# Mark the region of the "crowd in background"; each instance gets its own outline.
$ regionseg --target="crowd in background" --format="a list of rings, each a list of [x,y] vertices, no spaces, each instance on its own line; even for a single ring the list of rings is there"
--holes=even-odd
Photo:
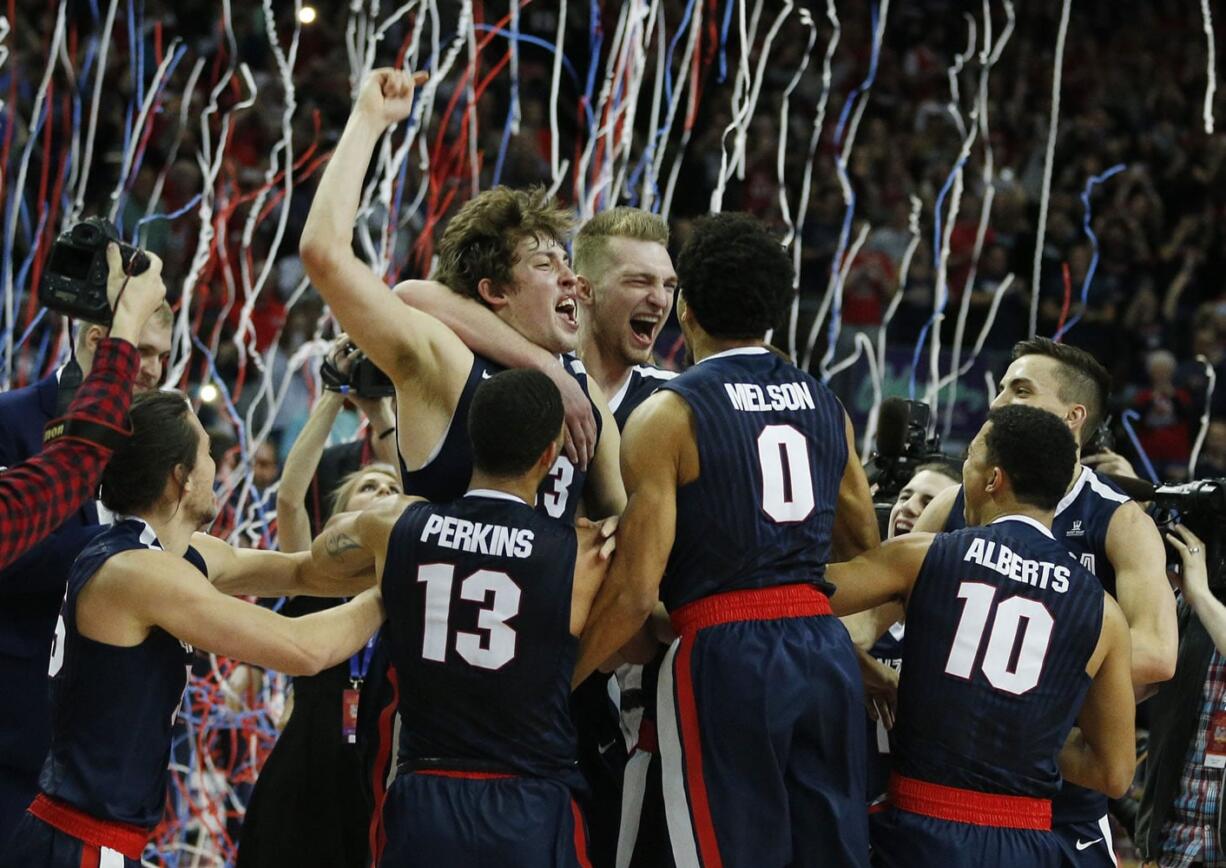
[[[1038,332],[1048,336],[1072,322],[1065,339],[1093,351],[1114,373],[1115,417],[1133,408],[1139,441],[1163,478],[1183,477],[1206,397],[1205,359],[1220,370],[1226,350],[1226,133],[1205,134],[1202,116],[1207,64],[1201,18],[1186,3],[1077,3],[1070,16],[1039,291]],[[982,6],[951,1],[890,8],[869,97],[846,167],[855,202],[849,237],[868,224],[867,238],[846,275],[841,312],[844,338],[859,330],[875,336],[898,284],[910,233],[911,197],[919,197],[919,239],[887,337],[890,346],[910,347],[931,316],[937,274],[932,241],[937,201],[948,221],[953,196],[945,194],[964,137],[951,104],[949,67],[968,46],[968,12],[982,49]],[[155,33],[153,8],[146,9],[144,64],[151,69],[154,43],[177,34],[194,53],[247,62],[259,88],[255,106],[236,115],[218,184],[220,208],[235,206],[227,231],[196,283],[192,323],[206,345],[217,346],[216,369],[225,383],[270,376],[279,384],[302,342],[320,336],[322,308],[312,290],[296,293],[303,277],[295,245],[317,176],[301,171],[268,284],[255,300],[252,322],[258,349],[278,348],[264,369],[229,340],[245,299],[233,276],[246,255],[259,272],[284,205],[272,200],[248,247],[241,240],[247,214],[239,199],[264,183],[270,155],[281,138],[285,92],[259,6],[232,10],[233,46],[211,3],[184,2],[164,11]],[[964,292],[970,294],[965,346],[974,342],[1001,280],[1014,275],[985,343],[985,359],[995,362],[1027,332],[1059,6],[1021,7],[1009,41],[987,78],[987,137],[977,136],[965,168],[945,266],[948,295],[940,339],[949,347]],[[800,348],[826,288],[848,210],[835,168],[842,106],[874,65],[872,19],[867,8],[842,9],[826,113],[804,225],[800,232]],[[519,133],[503,141],[511,78],[496,75],[476,106],[480,182],[525,185],[550,181],[551,52],[523,42],[518,68]],[[147,213],[170,213],[188,204],[201,187],[196,120],[208,90],[197,86],[186,125],[179,124],[185,61],[170,82],[118,218],[128,231]],[[722,40],[704,43],[701,97],[670,212],[675,244],[684,240],[688,220],[706,211],[718,180],[737,71],[739,21],[733,16]],[[351,95],[341,4],[319,4],[316,23],[303,27],[293,79],[297,109],[292,118],[295,159],[324,152],[337,138]],[[777,162],[780,101],[804,57],[807,32],[793,21],[776,39],[748,134],[744,174],[730,179],[721,205],[767,218],[786,232]],[[822,57],[833,27],[815,13],[818,39],[789,101],[783,189],[795,224],[813,117],[823,94]],[[116,98],[101,100],[96,170],[87,197],[103,206],[121,165],[126,102],[133,94],[127,33],[117,26],[112,62]],[[585,131],[579,90],[589,59],[577,50],[598,34],[607,50],[617,4],[596,4],[606,15],[595,32],[588,4],[569,4],[565,42],[578,79],[562,76],[558,104],[563,151]],[[273,428],[276,448],[255,450],[241,464],[266,482],[269,459],[283,460],[318,388],[307,364],[294,372]],[[146,225],[141,239],[164,257],[173,295],[191,268],[200,233],[196,214]],[[0,74],[28,107],[51,30],[17,26],[9,38],[13,54]],[[1219,390],[1210,407],[1215,418],[1197,474],[1226,471],[1226,390]],[[404,278],[422,274],[420,221],[413,221],[400,236],[393,261]],[[471,166],[434,167],[440,192],[455,194],[439,215],[442,219],[468,196]],[[520,27],[551,44],[556,39],[557,7],[526,5]],[[971,123],[981,64],[971,56],[959,78],[961,123]],[[1119,163],[1124,169],[1095,188],[1090,200],[1097,251],[1086,232],[1082,194],[1090,178]],[[993,162],[991,209],[978,262],[972,262],[985,194],[987,146]],[[428,136],[460,136],[465,116],[462,109],[436,115]],[[692,4],[669,0],[659,6],[671,34]],[[379,51],[391,51],[409,35],[412,16],[390,28]],[[219,403],[210,420],[221,444],[236,442]],[[188,387],[209,379],[206,361],[194,359],[186,374]],[[667,330],[659,348],[667,361],[679,357],[676,333]],[[721,3],[704,26],[708,38],[724,26]],[[459,76],[441,82],[437,105],[449,103]],[[485,48],[483,73],[503,57],[504,45]],[[95,26],[88,8],[70,12],[83,32]],[[483,4],[476,14],[496,23],[503,4]],[[283,42],[292,30],[289,9],[275,25]],[[1006,16],[993,9],[993,39],[1001,39]],[[25,2],[31,23],[53,13]],[[221,94],[223,110],[241,97],[237,86]],[[35,375],[27,354],[14,380]],[[1094,259],[1095,270],[1083,305],[1082,285]],[[1138,458],[1125,436],[1116,437],[1126,455]],[[814,358],[820,357],[828,334],[821,329]],[[455,12],[441,6],[442,32]],[[568,198],[573,179],[569,174],[558,193]],[[629,189],[620,198],[633,204],[641,191]],[[239,414],[255,391],[240,395]]]

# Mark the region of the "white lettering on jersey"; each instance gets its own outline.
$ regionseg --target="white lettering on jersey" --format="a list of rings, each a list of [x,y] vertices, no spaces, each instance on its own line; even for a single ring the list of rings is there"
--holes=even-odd
[[[420,542],[429,542],[431,537],[438,536],[434,543],[440,546],[470,553],[490,554],[501,557],[527,558],[532,555],[534,534],[531,530],[469,521],[458,517],[435,514],[429,517],[421,536]]]
[[[789,411],[805,409],[815,409],[815,403],[808,383],[796,383],[771,384],[764,387],[758,384],[746,383],[725,383],[725,390],[735,410],[746,412]]]
[[[1045,590],[1049,588],[1058,593],[1066,593],[1071,573],[1068,567],[1054,564],[1050,562],[1025,559],[1006,546],[989,539],[975,538],[964,555],[964,561],[974,562],[1014,580]]]

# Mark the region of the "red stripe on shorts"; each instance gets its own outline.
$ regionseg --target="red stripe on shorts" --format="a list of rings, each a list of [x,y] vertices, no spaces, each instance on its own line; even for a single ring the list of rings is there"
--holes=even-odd
[[[80,868],[99,868],[100,862],[100,848],[96,846],[83,843],[81,855]]]
[[[386,833],[382,820],[382,810],[386,795],[386,783],[394,730],[394,720],[399,698],[398,677],[394,666],[389,666],[387,672],[389,682],[392,688],[392,698],[380,714],[377,730],[378,746],[372,777],[373,805],[369,837],[370,850],[375,864],[379,864],[386,841]]]
[[[571,807],[574,825],[574,841],[576,854],[580,868],[592,868],[588,855],[584,818],[578,805],[572,798]]]
[[[687,792],[689,796],[691,816],[700,857],[704,868],[723,868],[710,811],[703,773],[701,740],[692,680],[691,656],[695,637],[691,634],[682,636],[674,662],[678,713]]]

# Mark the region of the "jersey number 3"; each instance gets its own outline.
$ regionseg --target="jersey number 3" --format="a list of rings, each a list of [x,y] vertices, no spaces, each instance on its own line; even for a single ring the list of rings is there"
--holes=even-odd
[[[480,668],[496,671],[515,657],[517,632],[505,622],[518,615],[522,591],[505,572],[479,570],[465,578],[460,585],[460,599],[484,604],[478,611],[477,625],[481,633],[455,630],[454,648],[467,663]],[[420,566],[417,581],[426,585],[422,655],[424,659],[445,662],[451,631],[449,624],[455,568],[452,564],[437,563]]]
[[[1015,695],[1025,694],[1038,684],[1049,645],[1054,624],[1053,617],[1041,602],[1018,596],[1007,597],[995,607],[995,618],[991,617],[997,589],[991,585],[975,582],[964,582],[959,586],[958,597],[964,601],[961,616],[945,669],[946,673],[962,679],[970,680],[981,647],[984,633],[990,618],[993,623],[980,667],[990,684],[997,689]]]

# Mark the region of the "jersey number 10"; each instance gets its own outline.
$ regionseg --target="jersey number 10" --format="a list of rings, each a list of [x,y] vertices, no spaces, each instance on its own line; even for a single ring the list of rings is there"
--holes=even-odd
[[[1038,685],[1055,621],[1042,602],[1019,596],[1008,597],[995,606],[995,618],[992,614],[997,588],[986,583],[964,582],[958,588],[958,597],[964,601],[961,616],[945,669],[946,673],[965,680],[971,678],[989,620],[993,622],[980,668],[993,688],[1015,695],[1022,695]]]
[[[492,592],[493,600],[478,610],[477,627],[486,634],[455,630],[454,648],[467,663],[480,668],[496,671],[515,657],[517,633],[506,622],[519,613],[521,590],[505,572],[480,570],[465,578],[460,585],[460,599],[484,604]],[[436,563],[420,566],[417,582],[426,584],[422,655],[424,659],[445,663],[451,630],[449,621],[455,570],[453,564]]]

